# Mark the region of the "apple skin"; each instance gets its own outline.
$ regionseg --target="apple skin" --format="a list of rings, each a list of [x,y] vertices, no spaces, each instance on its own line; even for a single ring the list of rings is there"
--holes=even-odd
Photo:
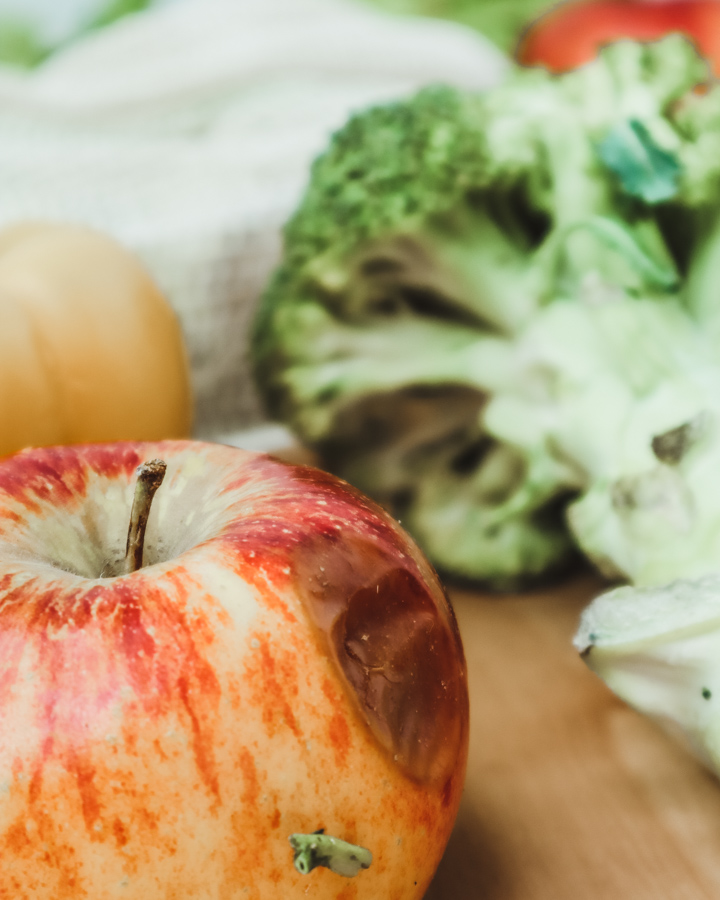
[[[454,616],[432,568],[397,523],[351,487],[326,473],[220,445],[174,441],[33,449],[0,461],[0,892],[1,900],[240,900],[285,900],[306,895],[321,900],[404,900],[423,896],[445,846],[458,808],[467,758],[468,702],[465,662]],[[319,830],[372,850],[373,865],[350,880],[321,867],[304,876],[293,868],[289,834]],[[168,462],[167,475],[155,498],[148,525],[144,567],[129,575],[115,575],[123,554],[137,465],[157,456]]]

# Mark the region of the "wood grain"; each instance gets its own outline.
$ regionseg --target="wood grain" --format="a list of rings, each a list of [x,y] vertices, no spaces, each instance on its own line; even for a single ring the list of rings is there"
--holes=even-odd
[[[582,608],[603,586],[589,573],[550,589],[516,596],[498,596],[462,591],[451,592],[463,635],[468,662],[471,696],[471,745],[466,790],[454,833],[426,900],[662,900],[717,900],[720,896],[720,784],[659,728],[617,700],[580,660],[570,643]]]

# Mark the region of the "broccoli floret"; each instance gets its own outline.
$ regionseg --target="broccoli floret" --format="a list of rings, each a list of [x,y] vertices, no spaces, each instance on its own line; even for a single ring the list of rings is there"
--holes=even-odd
[[[285,230],[285,254],[258,310],[253,337],[254,371],[271,415],[289,424],[324,464],[385,504],[414,533],[442,572],[506,587],[543,575],[571,559],[576,541],[598,558],[608,554],[590,537],[568,531],[565,508],[589,489],[596,474],[609,478],[611,449],[594,455],[568,434],[567,422],[577,426],[577,405],[593,397],[598,377],[625,416],[636,399],[671,375],[648,349],[646,358],[627,343],[620,349],[613,321],[633,334],[675,333],[672,360],[702,357],[690,319],[704,303],[687,290],[693,254],[686,235],[714,234],[716,220],[703,198],[720,171],[720,156],[711,164],[713,144],[704,139],[702,103],[717,104],[714,90],[690,103],[687,92],[706,76],[706,67],[685,40],[674,36],[656,44],[619,43],[581,71],[558,77],[539,70],[517,70],[504,86],[483,94],[431,86],[411,98],[356,114],[314,164],[306,194]],[[623,418],[609,407],[599,423],[578,424],[606,448]],[[630,364],[617,363],[629,351]]]
[[[480,99],[448,87],[436,86],[421,91],[409,102],[398,102],[365,111],[355,116],[335,135],[329,148],[313,165],[310,183],[300,209],[285,227],[287,258],[294,267],[300,267],[331,252],[341,258],[359,245],[407,227],[414,221],[421,223],[431,216],[453,211],[468,191],[487,186],[488,173],[483,161],[482,115],[478,109]]]

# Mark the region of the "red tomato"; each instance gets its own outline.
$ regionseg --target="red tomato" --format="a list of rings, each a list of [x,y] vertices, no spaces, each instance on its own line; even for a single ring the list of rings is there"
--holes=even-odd
[[[542,65],[553,71],[560,72],[570,70],[591,60],[601,46],[619,39],[656,40],[668,33],[681,32],[693,39],[701,53],[709,59],[716,74],[720,74],[720,2],[716,0],[569,0],[556,6],[543,15],[530,26],[521,40],[516,54],[518,61],[525,65]]]

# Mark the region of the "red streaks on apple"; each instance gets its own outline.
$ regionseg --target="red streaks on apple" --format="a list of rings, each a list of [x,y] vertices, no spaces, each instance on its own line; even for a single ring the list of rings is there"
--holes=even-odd
[[[262,717],[268,734],[271,738],[277,731],[281,724],[287,727],[296,737],[300,738],[300,730],[293,711],[293,701],[297,698],[299,691],[298,678],[294,655],[274,646],[270,635],[257,632],[251,635],[250,643],[253,651],[249,656],[245,665],[245,680],[253,689],[253,702],[262,709]]]

